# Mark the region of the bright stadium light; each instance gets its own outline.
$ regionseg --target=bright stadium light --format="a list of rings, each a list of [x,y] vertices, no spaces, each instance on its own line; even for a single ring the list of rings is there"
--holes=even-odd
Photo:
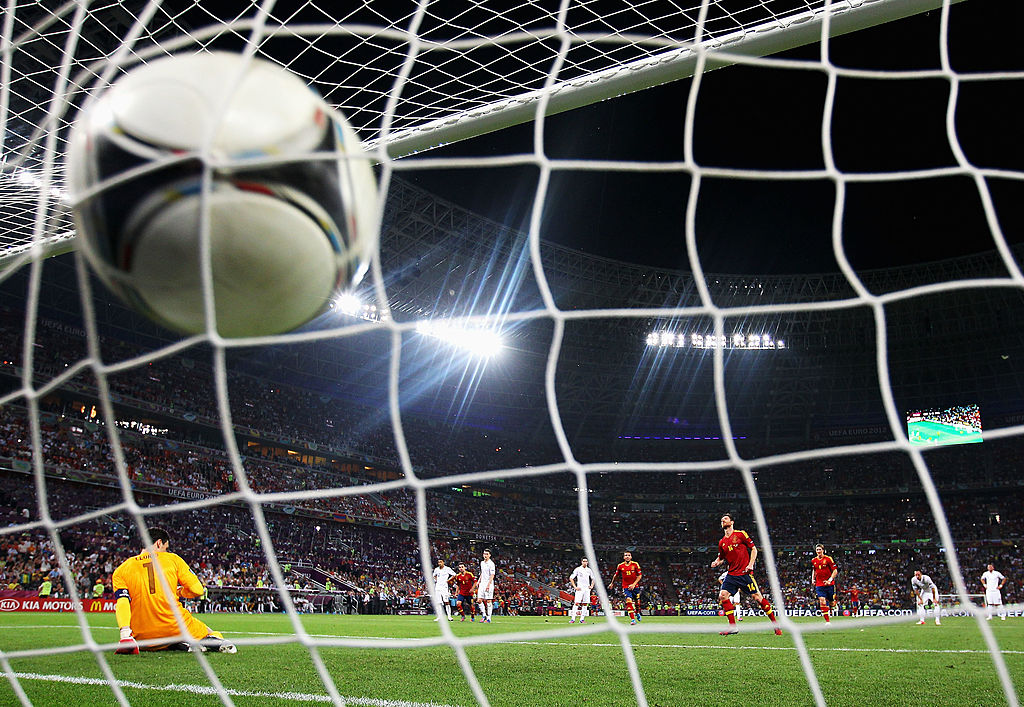
[[[355,293],[349,292],[344,292],[339,294],[332,300],[331,305],[332,309],[341,314],[373,322],[381,321],[381,316],[375,304],[369,303],[364,303]]]
[[[647,346],[659,348],[673,347],[678,348],[705,349],[779,350],[786,349],[786,342],[781,339],[775,339],[770,333],[753,333],[737,331],[729,335],[716,335],[712,333],[686,332],[677,332],[665,330],[646,333],[645,342]]]
[[[362,307],[362,301],[353,293],[347,292],[339,295],[335,300],[335,308],[342,313],[354,316],[357,315]]]
[[[415,326],[418,333],[441,340],[449,344],[465,350],[476,356],[489,358],[499,353],[504,347],[504,341],[500,334],[492,330],[482,329],[434,321],[422,321]]]
[[[39,174],[27,169],[17,167],[9,172],[3,174],[7,179],[11,180],[17,185],[24,188],[36,190],[40,189],[43,183],[43,179]],[[48,190],[48,194],[53,198],[66,203],[69,201],[68,193],[63,189],[55,185],[51,184]]]

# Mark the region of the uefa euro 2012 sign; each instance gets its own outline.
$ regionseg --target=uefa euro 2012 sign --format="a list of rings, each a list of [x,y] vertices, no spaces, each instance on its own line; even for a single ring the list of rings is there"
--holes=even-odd
[[[362,278],[377,239],[377,189],[371,166],[351,126],[299,78],[271,62],[220,52],[163,57],[129,70],[87,106],[73,126],[67,161],[78,243],[90,265],[107,286],[134,307],[170,330],[188,334],[207,332],[207,300],[212,297],[217,332],[224,337],[251,337],[289,332],[325,311],[334,293]],[[208,293],[203,285],[206,262],[213,282]]]

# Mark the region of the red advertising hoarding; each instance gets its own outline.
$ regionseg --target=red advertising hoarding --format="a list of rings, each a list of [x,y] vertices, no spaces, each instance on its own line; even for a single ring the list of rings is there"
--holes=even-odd
[[[9,598],[0,598],[0,612],[25,611],[70,612],[76,609],[87,612],[114,612],[116,601],[112,598],[107,599],[101,598],[89,598],[75,602],[66,598],[41,598],[37,597],[25,598]]]

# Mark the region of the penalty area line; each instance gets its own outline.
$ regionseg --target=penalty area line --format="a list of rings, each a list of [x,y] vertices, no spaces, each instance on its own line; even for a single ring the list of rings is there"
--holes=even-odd
[[[973,654],[990,655],[989,650],[969,649],[922,649],[831,647],[813,647],[807,646],[807,650],[813,652],[915,653],[948,654]],[[794,646],[759,646],[720,644],[697,645],[640,643],[634,640],[630,645],[635,649],[649,648],[670,649],[705,649],[783,651],[796,651]],[[500,643],[531,645],[549,645],[562,646],[622,648],[621,643],[600,643],[537,641],[518,641],[511,639]],[[1024,654],[1022,650],[1003,649],[998,652],[1007,655],[1015,655]]]
[[[294,692],[273,692],[230,689],[225,688],[224,692],[231,697],[250,697],[264,699],[276,699],[295,702],[332,703],[332,698],[328,695]],[[131,681],[118,680],[115,684],[123,688],[170,692],[180,692],[198,695],[208,695],[215,696],[221,693],[215,688],[210,686],[183,684],[153,685]],[[107,679],[87,677],[14,672],[14,677],[20,680],[34,680],[79,685],[102,686],[111,686]],[[362,707],[454,707],[451,705],[370,698],[342,696],[344,704]]]

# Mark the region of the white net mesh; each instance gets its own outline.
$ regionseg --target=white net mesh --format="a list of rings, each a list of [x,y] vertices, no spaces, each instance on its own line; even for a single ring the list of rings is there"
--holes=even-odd
[[[986,558],[1010,564],[1020,528],[1016,471],[1024,345],[1013,324],[1022,306],[1017,233],[1021,166],[1012,96],[1024,76],[993,40],[978,48],[977,2],[943,6],[894,40],[934,58],[897,65],[845,63],[830,35],[927,9],[939,3],[710,2],[693,4],[528,3],[509,11],[441,2],[386,9],[371,3],[346,13],[309,2],[246,6],[226,16],[192,4],[17,4],[5,11],[0,119],[4,127],[0,236],[3,240],[3,502],[7,581],[26,588],[54,570],[61,593],[77,601],[128,552],[132,527],[169,527],[184,555],[215,590],[212,610],[282,608],[289,623],[278,635],[238,629],[239,654],[300,645],[311,692],[295,695],[285,669],[267,668],[253,690],[220,662],[196,653],[198,686],[172,683],[111,663],[112,634],[78,611],[76,638],[55,644],[29,638],[0,647],[12,702],[53,702],[37,685],[69,684],[124,704],[162,694],[360,704],[523,703],[525,692],[501,688],[488,648],[559,642],[610,632],[625,678],[609,700],[659,705],[699,701],[709,692],[637,650],[720,630],[720,623],[657,620],[634,626],[600,619],[571,631],[540,626],[471,635],[440,621],[434,630],[378,636],[315,633],[300,612],[306,607],[359,607],[415,607],[439,556],[475,563],[484,545],[494,545],[506,611],[560,604],[558,589],[582,552],[598,570],[598,605],[606,614],[622,606],[608,582],[623,547],[638,554],[654,611],[718,611],[711,561],[721,512],[735,512],[757,542],[762,583],[779,616],[810,702],[843,701],[841,684],[822,684],[813,651],[822,623],[791,620],[806,608],[807,549],[820,540],[842,549],[842,574],[882,609],[854,626],[869,629],[914,618],[905,600],[912,570],[924,566],[975,618],[990,681],[1018,703],[1001,644],[970,597]],[[243,345],[205,336],[180,342],[108,297],[75,256],[61,255],[73,238],[61,173],[67,129],[83,99],[138,61],[172,51],[254,49],[305,79],[345,115],[380,159],[385,205],[380,249],[361,303],[345,303],[301,333]],[[646,150],[577,155],[558,140],[589,124],[549,114],[692,73],[667,115],[671,136],[642,103],[624,104]],[[653,213],[674,238],[658,239],[668,266],[634,265],[561,247],[559,229],[587,231],[586,212],[632,229]],[[908,411],[954,410],[980,403],[986,424],[986,443],[923,451],[906,437]],[[441,683],[459,679],[460,689],[395,687],[386,668],[358,665],[356,650],[384,642],[408,655],[446,647]],[[506,338],[506,358],[486,364],[431,343],[452,330],[416,331],[422,322],[499,330]],[[485,188],[516,198],[523,229],[502,225],[430,193],[471,198]],[[399,159],[397,155],[534,119],[516,147],[488,141]],[[811,259],[827,274],[801,274],[756,262],[764,252]],[[879,269],[869,253],[892,247],[898,238],[922,243],[895,268]],[[89,676],[36,668],[55,654],[91,657]],[[599,255],[624,259],[640,236],[593,244]],[[534,699],[564,704],[582,693],[557,683]],[[618,207],[587,202],[595,174]],[[786,104],[786,120],[758,129],[774,100]],[[742,229],[757,230],[767,249],[727,239]],[[800,56],[752,57],[814,41]],[[954,221],[952,203],[971,204],[971,217]],[[782,94],[767,78],[797,76]]]

